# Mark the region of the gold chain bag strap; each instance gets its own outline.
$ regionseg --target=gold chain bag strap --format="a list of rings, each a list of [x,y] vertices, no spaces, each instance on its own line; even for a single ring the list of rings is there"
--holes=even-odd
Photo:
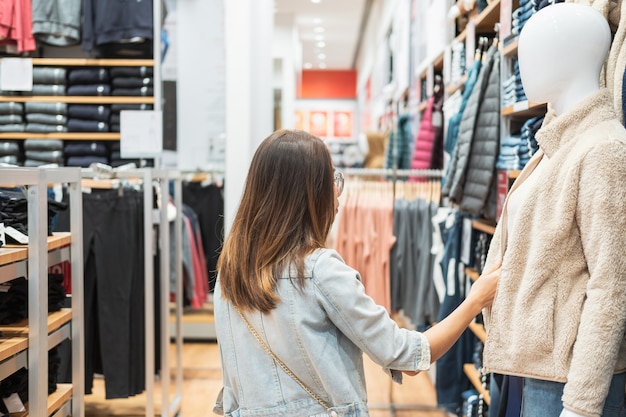
[[[240,316],[250,331],[265,350],[282,369],[293,379],[312,397],[319,403],[323,406],[325,410],[330,410],[330,405],[327,403],[320,397],[316,394],[307,386],[285,365],[283,361],[278,358],[271,350],[265,342],[259,335],[249,322],[237,307],[233,305],[234,308]]]

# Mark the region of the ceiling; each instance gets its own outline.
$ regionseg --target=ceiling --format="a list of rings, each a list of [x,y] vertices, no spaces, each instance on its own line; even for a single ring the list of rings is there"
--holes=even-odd
[[[284,15],[292,17],[297,29],[302,46],[302,63],[304,69],[354,69],[362,31],[371,7],[373,0],[275,0],[275,10],[277,16]]]

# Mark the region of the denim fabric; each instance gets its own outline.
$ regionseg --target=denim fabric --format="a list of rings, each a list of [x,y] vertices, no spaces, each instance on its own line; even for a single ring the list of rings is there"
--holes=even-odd
[[[67,116],[58,114],[57,115],[44,113],[26,113],[25,116],[27,122],[30,123],[46,124],[51,125],[63,125],[67,123]]]
[[[145,66],[141,66],[137,67],[114,67],[110,69],[110,76],[114,78],[121,77],[144,77],[153,76],[153,68]]]
[[[41,102],[26,102],[25,105],[24,111],[28,113],[35,113],[58,114],[65,115],[67,112],[67,104],[60,102],[53,103]]]
[[[66,156],[77,156],[88,155],[103,156],[107,156],[109,152],[105,144],[98,142],[69,142],[64,145],[64,152]]]
[[[24,106],[22,103],[14,102],[2,102],[4,103],[0,103],[0,114],[21,114],[24,110]]]
[[[66,163],[67,166],[75,166],[87,168],[93,163],[97,163],[108,164],[108,160],[106,157],[96,156],[72,156],[67,158]]]
[[[117,77],[112,79],[111,84],[113,88],[140,88],[146,86],[153,86],[153,79],[150,77]]]
[[[20,150],[18,142],[14,141],[0,141],[0,155],[15,155],[19,154]]]
[[[106,84],[82,84],[80,85],[73,85],[69,86],[67,90],[67,94],[73,96],[106,96],[110,95],[111,90],[110,85]]]
[[[13,165],[17,165],[19,164],[19,160],[17,155],[2,155],[4,156],[0,156],[0,163],[10,164]]]
[[[154,94],[153,87],[143,86],[145,87],[133,88],[114,88],[111,93],[111,95],[116,96],[151,96]]]
[[[13,114],[1,115],[0,113],[0,124],[18,124],[23,123],[23,119],[22,115],[18,114]]]
[[[0,125],[0,132],[23,132],[25,129],[25,124],[21,123],[23,124],[12,124]]]
[[[64,85],[66,82],[66,69],[58,67],[33,67],[33,84],[57,84]]]
[[[27,123],[24,130],[28,132],[41,133],[63,132],[67,132],[67,127],[63,125],[41,124],[42,123]]]
[[[109,80],[109,74],[107,68],[77,68],[69,71],[68,76],[68,83],[72,85],[85,84],[94,84],[107,83]]]
[[[61,96],[66,95],[66,89],[65,85],[61,84],[33,84],[32,92],[28,92],[34,96],[52,96],[59,95]]]
[[[364,352],[381,366],[387,366],[387,371],[403,369],[428,369],[430,360],[428,340],[418,332],[399,328],[389,316],[385,308],[375,303],[365,292],[357,271],[345,264],[336,251],[328,249],[319,249],[305,259],[305,284],[300,288],[294,281],[295,271],[287,269],[277,281],[276,290],[281,302],[269,313],[243,312],[252,326],[277,357],[314,392],[331,404],[331,410],[326,410],[283,371],[278,367],[248,329],[230,303],[223,299],[219,277],[215,287],[214,297],[215,325],[220,352],[224,387],[223,394],[223,408],[226,416],[309,416],[333,410],[340,417],[368,416],[363,357]],[[394,378],[403,376],[398,371],[391,371]]]
[[[104,122],[108,121],[111,113],[109,105],[96,105],[70,104],[68,108],[68,116],[71,118],[93,120]]]
[[[525,378],[523,390],[522,417],[558,417],[563,409],[561,397],[563,393],[564,383]],[[626,382],[626,373],[615,375],[612,380],[601,417],[623,417],[626,415],[624,390]]]
[[[108,132],[109,128],[108,123],[102,122],[95,120],[90,120],[78,119],[70,118],[67,124],[67,128],[69,132]]]
[[[154,107],[150,104],[125,104],[117,103],[111,105],[111,112],[113,113],[117,112],[118,113],[123,110],[150,110]]]
[[[25,153],[26,158],[31,160],[44,161],[50,163],[56,163],[63,164],[63,152],[59,150],[45,151],[30,151],[28,149]]]
[[[61,150],[63,149],[63,141],[55,139],[26,139],[24,142],[24,150],[38,151]]]

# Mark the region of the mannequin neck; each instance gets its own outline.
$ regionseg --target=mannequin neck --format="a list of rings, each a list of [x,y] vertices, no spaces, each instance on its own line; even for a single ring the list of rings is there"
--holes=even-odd
[[[597,79],[580,79],[569,84],[568,88],[562,91],[558,97],[554,97],[548,102],[551,102],[557,116],[563,114],[599,90],[599,83]]]

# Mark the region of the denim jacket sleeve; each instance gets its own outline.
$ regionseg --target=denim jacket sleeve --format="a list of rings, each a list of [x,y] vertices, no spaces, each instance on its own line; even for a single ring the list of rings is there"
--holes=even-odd
[[[373,299],[366,294],[358,272],[346,264],[336,251],[327,249],[319,256],[313,268],[312,280],[318,293],[319,301],[336,327],[375,362],[380,365],[396,382],[401,383],[402,377],[401,371],[415,371],[428,370],[430,366],[430,348],[428,340],[422,333],[401,328],[391,319],[385,308],[375,303]]]

